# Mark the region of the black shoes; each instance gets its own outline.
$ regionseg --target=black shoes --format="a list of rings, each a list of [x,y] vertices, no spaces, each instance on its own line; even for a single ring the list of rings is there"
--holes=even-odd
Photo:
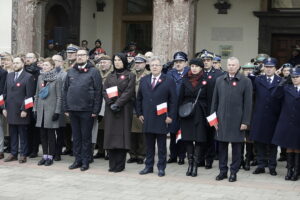
[[[212,169],[212,162],[207,162],[205,165],[205,169]]]
[[[237,175],[235,173],[231,173],[229,178],[229,182],[235,182],[237,179]]]
[[[62,155],[73,155],[73,154],[72,150],[64,150],[62,153]]]
[[[218,181],[228,178],[227,174],[225,173],[220,173],[216,178],[217,182]]]
[[[54,157],[54,161],[61,161],[61,156],[59,155],[55,155]]]
[[[85,171],[89,169],[89,165],[87,164],[83,164],[80,169],[81,171]]]
[[[69,166],[70,171],[71,170],[79,168],[83,165],[82,164],[75,161],[72,165]]]
[[[179,158],[178,165],[182,165],[185,164],[184,158]]]
[[[245,171],[249,171],[250,169],[250,160],[246,159],[244,164],[243,168]]]
[[[196,165],[199,167],[205,167],[205,161],[201,161]]]
[[[277,173],[275,169],[269,169],[270,173],[270,175],[275,176],[277,175]]]
[[[253,172],[253,174],[260,174],[265,173],[265,169],[263,168],[256,168]]]
[[[137,164],[144,164],[144,159],[136,159]]]
[[[177,161],[177,159],[175,158],[169,158],[167,162],[168,163],[176,163]]]
[[[158,170],[158,176],[161,177],[165,176],[165,171],[163,170]]]
[[[140,175],[144,175],[149,173],[153,173],[153,168],[144,168],[143,170],[139,172]]]
[[[96,153],[93,157],[94,159],[105,158],[105,153]]]
[[[47,159],[44,165],[47,166],[51,166],[53,164],[53,160],[51,159]]]
[[[43,165],[47,162],[46,161],[43,157],[38,163],[39,166]]]
[[[29,156],[29,158],[35,158],[39,155],[36,153],[31,153]]]
[[[127,163],[133,163],[137,162],[137,159],[135,158],[131,158],[127,160]]]

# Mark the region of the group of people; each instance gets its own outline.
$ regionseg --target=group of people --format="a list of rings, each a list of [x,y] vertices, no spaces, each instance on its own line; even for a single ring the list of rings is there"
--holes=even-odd
[[[258,165],[253,174],[265,173],[265,168],[269,168],[270,175],[276,175],[277,149],[279,145],[287,155],[287,171],[286,180],[297,180],[300,173],[300,115],[300,67],[288,63],[279,68],[276,59],[263,54],[258,56],[254,61],[241,66],[237,57],[230,57],[227,61],[226,71],[221,68],[221,57],[204,49],[189,60],[185,52],[176,52],[171,63],[164,64],[161,59],[150,52],[146,55],[127,53],[117,53],[111,58],[95,48],[92,53],[85,48],[69,45],[66,50],[66,61],[59,55],[39,60],[35,53],[15,56],[5,55],[0,72],[0,104],[2,112],[0,131],[0,155],[3,159],[3,130],[8,128],[10,139],[10,154],[3,161],[8,162],[17,160],[21,163],[25,163],[28,157],[37,157],[40,140],[42,145],[43,155],[38,165],[50,166],[55,161],[60,161],[63,154],[73,154],[75,159],[68,169],[88,170],[94,158],[104,157],[109,160],[109,172],[120,172],[125,169],[127,152],[130,156],[126,163],[146,164],[139,174],[143,175],[154,172],[156,142],[158,153],[158,176],[165,176],[166,163],[176,163],[183,166],[186,156],[188,161],[187,176],[197,177],[199,166],[211,170],[215,157],[219,160],[220,173],[215,180],[227,179],[231,182],[236,181],[238,172],[241,167],[250,171],[250,164]],[[232,163],[228,168],[228,146],[230,142],[232,149]],[[167,160],[167,136],[170,132],[170,158]],[[98,146],[98,152],[93,156],[95,146]],[[244,160],[244,149],[246,149],[246,157]],[[61,152],[65,145],[65,151]]]

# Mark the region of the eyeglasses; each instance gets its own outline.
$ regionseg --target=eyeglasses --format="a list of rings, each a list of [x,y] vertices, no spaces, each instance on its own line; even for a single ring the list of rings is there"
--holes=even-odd
[[[163,65],[157,64],[151,64],[150,67],[158,67]]]
[[[77,54],[78,58],[79,57],[87,56],[87,54]]]

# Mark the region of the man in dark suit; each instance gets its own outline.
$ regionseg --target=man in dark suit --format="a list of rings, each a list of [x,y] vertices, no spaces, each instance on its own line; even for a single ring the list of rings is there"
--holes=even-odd
[[[216,81],[216,79],[220,76],[224,74],[222,71],[213,67],[213,60],[214,54],[211,52],[204,50],[200,56],[203,61],[204,65],[204,75],[207,81],[207,87],[208,107],[208,112],[209,112],[211,108],[211,104]],[[215,132],[215,130],[212,126],[208,131],[206,147],[204,149],[205,151],[201,153],[199,166],[201,167],[205,165],[206,170],[207,169],[211,169],[216,153],[217,140],[216,142],[214,138]]]
[[[4,160],[7,162],[17,160],[19,149],[19,137],[21,146],[20,149],[20,157],[19,162],[24,164],[27,160],[26,157],[28,153],[28,126],[30,123],[30,109],[33,104],[33,98],[35,91],[34,89],[35,87],[32,74],[27,73],[24,69],[24,62],[22,58],[18,57],[13,59],[13,66],[14,72],[8,74],[3,94],[4,94],[5,106],[4,104],[3,114],[7,119],[9,126],[9,131],[11,139],[11,154]]]
[[[159,160],[157,165],[158,169],[158,176],[162,177],[165,175],[166,161],[167,154],[166,143],[166,136],[168,132],[168,127],[172,122],[177,112],[177,103],[176,88],[174,80],[161,73],[162,69],[162,65],[160,60],[157,56],[150,59],[150,66],[151,74],[144,77],[141,80],[137,98],[137,115],[143,124],[143,131],[146,136],[146,155],[145,168],[139,173],[142,175],[150,173],[153,173],[154,160],[155,152],[155,144],[157,140],[158,152],[158,156]]]
[[[4,157],[4,137],[3,126],[2,111],[0,114],[0,159],[3,159]],[[7,75],[7,71],[3,70],[0,66],[0,95],[4,94],[3,93],[4,87],[6,80]],[[1,106],[0,109],[1,111]]]
[[[257,150],[257,156],[258,166],[253,174],[265,173],[265,167],[268,167],[270,171],[270,174],[274,176],[277,175],[276,170],[277,160],[276,162],[277,152],[277,145],[272,144],[272,140],[281,110],[281,103],[279,99],[274,98],[273,99],[271,95],[280,82],[281,78],[275,74],[276,70],[276,59],[271,57],[264,60],[264,69],[265,75],[256,76],[252,75],[249,76],[253,83],[253,86],[256,98],[255,101],[255,106],[252,119],[250,133],[250,138],[255,142],[255,146]]]
[[[64,108],[67,116],[70,116],[72,130],[73,142],[73,149],[75,160],[73,164],[69,166],[69,169],[75,169],[81,167],[81,171],[85,171],[89,169],[89,163],[92,157],[91,153],[92,143],[91,145],[93,123],[100,110],[102,102],[102,83],[100,73],[88,60],[88,52],[85,50],[78,50],[76,64],[67,73],[64,89],[64,96],[63,100]]]

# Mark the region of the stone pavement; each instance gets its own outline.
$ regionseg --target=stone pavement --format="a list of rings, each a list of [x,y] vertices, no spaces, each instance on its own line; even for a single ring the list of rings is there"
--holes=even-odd
[[[24,165],[17,162],[4,163],[2,159],[0,162],[0,200],[56,200],[60,199],[65,200],[121,199],[150,200],[156,199],[205,200],[268,200],[300,200],[300,180],[295,182],[285,181],[284,178],[286,171],[285,167],[285,162],[280,162],[278,166],[278,175],[274,177],[267,173],[260,175],[253,175],[254,166],[249,173],[241,169],[238,175],[238,181],[233,183],[227,182],[229,180],[215,181],[215,177],[218,173],[217,166],[218,162],[214,162],[213,169],[207,170],[199,167],[198,176],[194,178],[185,176],[187,165],[181,166],[174,164],[168,164],[166,171],[166,177],[157,177],[157,170],[152,174],[140,176],[138,173],[145,165],[130,164],[126,164],[125,172],[117,173],[108,172],[108,161],[101,159],[96,159],[88,171],[82,172],[78,169],[72,171],[67,168],[73,161],[74,157],[66,156],[62,156],[63,160],[55,163],[50,167],[36,165],[40,158],[30,159]]]

